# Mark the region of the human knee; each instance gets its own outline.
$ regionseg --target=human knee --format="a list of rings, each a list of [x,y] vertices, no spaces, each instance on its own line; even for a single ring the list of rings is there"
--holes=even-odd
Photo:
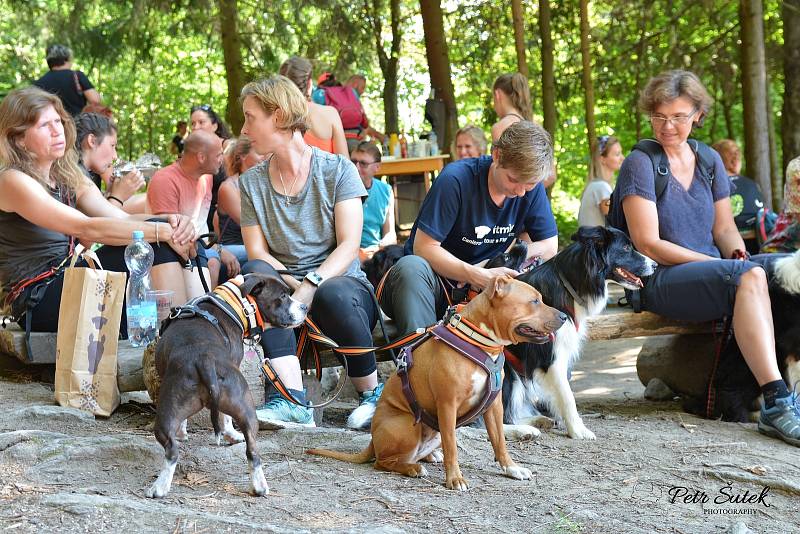
[[[412,255],[408,255],[403,257],[396,263],[392,269],[391,277],[400,281],[404,281],[415,280],[421,278],[432,278],[436,275],[428,262],[420,256]]]
[[[756,293],[764,294],[768,294],[768,282],[765,270],[759,266],[749,270],[741,276],[740,280],[739,289]]]

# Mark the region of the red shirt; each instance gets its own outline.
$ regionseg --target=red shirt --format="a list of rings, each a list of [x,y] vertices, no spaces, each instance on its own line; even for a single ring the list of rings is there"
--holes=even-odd
[[[192,219],[199,234],[208,233],[207,219],[212,197],[212,175],[208,174],[203,175],[198,179],[194,179],[186,175],[180,167],[179,163],[177,162],[157,171],[151,178],[147,192],[147,202],[152,214],[169,214],[176,213],[186,215]]]

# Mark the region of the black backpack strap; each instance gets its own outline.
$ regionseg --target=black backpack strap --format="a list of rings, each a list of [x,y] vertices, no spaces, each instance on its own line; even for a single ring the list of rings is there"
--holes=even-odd
[[[659,143],[652,139],[642,139],[632,148],[645,153],[650,159],[653,165],[654,177],[654,185],[656,200],[660,198],[667,187],[670,170],[668,158]]]
[[[709,185],[713,187],[713,182],[715,178],[715,165],[714,150],[704,143],[694,139],[688,139],[688,142],[695,154],[698,166],[704,179],[708,181]]]

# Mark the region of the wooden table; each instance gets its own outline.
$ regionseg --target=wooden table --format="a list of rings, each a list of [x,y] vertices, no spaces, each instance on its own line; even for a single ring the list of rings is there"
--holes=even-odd
[[[383,160],[375,176],[386,176],[391,178],[389,181],[392,186],[395,199],[395,226],[403,230],[411,229],[411,224],[400,223],[400,198],[398,194],[398,181],[402,176],[417,175],[422,175],[424,182],[424,194],[430,189],[432,180],[432,173],[441,171],[449,157],[448,153],[435,156]],[[409,202],[415,202],[417,211],[422,200],[411,199],[405,199]]]
[[[430,189],[432,178],[432,173],[441,171],[444,166],[444,161],[450,158],[449,154],[442,154],[436,156],[409,158],[383,160],[377,173],[376,176],[388,176],[417,175],[422,174],[424,178],[425,188],[426,193]]]

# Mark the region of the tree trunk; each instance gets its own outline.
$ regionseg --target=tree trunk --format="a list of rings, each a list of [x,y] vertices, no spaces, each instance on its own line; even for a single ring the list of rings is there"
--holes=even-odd
[[[782,150],[783,156],[781,176],[791,160],[800,154],[800,0],[784,0],[782,9],[784,45],[783,50],[784,91],[782,121]]]
[[[591,74],[591,61],[589,35],[588,6],[588,0],[580,0],[580,35],[582,66],[582,84],[584,89],[585,99],[585,118],[588,141],[589,153],[589,176],[593,176],[594,171],[592,154],[596,140],[594,109],[594,101],[593,86]]]
[[[767,116],[766,76],[764,46],[763,17],[763,8],[761,0],[740,0],[742,78],[745,146],[745,153],[748,175],[760,185],[767,206],[772,206],[772,190],[770,176],[768,121]]]
[[[239,103],[239,97],[244,84],[244,71],[241,53],[241,42],[237,27],[238,19],[238,11],[237,0],[218,0],[222,44],[228,91],[227,100],[226,119],[235,135],[240,131],[244,121],[242,109]]]
[[[526,50],[524,32],[524,12],[521,0],[512,0],[511,4],[512,10],[512,16],[514,31],[517,60],[517,70],[521,73],[528,79],[529,73],[526,57]]]
[[[400,25],[400,0],[390,0],[390,25],[392,33],[391,52],[387,55],[384,48],[383,29],[382,23],[383,17],[383,0],[372,0],[372,4],[365,0],[364,5],[367,21],[375,42],[376,52],[384,80],[383,95],[384,105],[385,133],[399,133],[397,96],[398,78],[398,65],[402,36]]]
[[[425,39],[426,53],[429,69],[432,88],[436,97],[443,101],[445,108],[445,141],[439,146],[450,147],[457,129],[457,109],[451,75],[448,46],[445,38],[443,17],[440,0],[420,0],[421,14]]]
[[[782,172],[778,160],[773,113],[772,99],[769,74],[767,72],[765,86],[767,114],[769,156],[770,170],[770,180],[772,188],[772,197],[773,209],[777,211],[782,207],[783,187],[783,183]]]
[[[550,134],[555,145],[556,126],[557,116],[555,102],[554,52],[554,47],[552,39],[550,23],[551,17],[549,0],[540,0],[539,7],[539,27],[542,46],[541,50],[542,72],[542,101],[544,122],[543,126]]]

